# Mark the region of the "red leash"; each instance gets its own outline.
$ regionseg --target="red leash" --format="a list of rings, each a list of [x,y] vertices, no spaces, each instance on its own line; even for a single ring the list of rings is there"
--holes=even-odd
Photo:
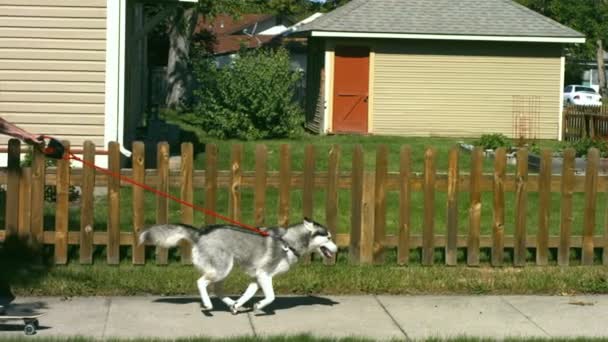
[[[43,137],[50,139],[49,146],[43,150],[46,155],[53,158],[60,159],[70,160],[70,159],[78,161],[85,165],[111,177],[116,178],[154,193],[158,196],[170,199],[176,202],[194,209],[208,216],[215,217],[227,222],[254,232],[262,236],[269,236],[268,233],[257,228],[237,221],[213,211],[207,209],[190,203],[172,195],[159,190],[142,183],[136,181],[119,173],[115,173],[107,169],[98,166],[93,163],[88,162],[77,156],[69,151],[64,151],[63,146],[57,139],[45,136]]]

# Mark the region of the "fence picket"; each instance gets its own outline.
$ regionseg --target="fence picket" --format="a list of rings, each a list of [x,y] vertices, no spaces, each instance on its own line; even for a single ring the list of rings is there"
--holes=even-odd
[[[20,158],[20,154],[21,144],[19,140],[10,138],[8,148],[7,173],[6,206],[5,210],[5,229],[7,236],[19,233],[18,232],[19,222],[19,184],[21,175]]]
[[[291,158],[290,147],[287,143],[280,146],[280,159],[279,182],[279,197],[278,220],[279,227],[287,227],[289,223],[290,197],[291,169]]]
[[[181,199],[189,203],[194,203],[193,184],[193,144],[185,142],[181,144],[181,153],[180,176],[181,180],[180,195]],[[182,264],[192,264],[192,258],[191,254],[192,248],[191,243],[183,239],[180,243],[180,255]],[[182,204],[180,207],[181,213],[181,223],[192,225],[194,220],[194,212],[193,208]]]
[[[539,174],[539,225],[537,234],[536,265],[548,265],[548,249],[549,231],[551,196],[551,185],[552,163],[552,152],[546,149],[541,152],[541,160]]]
[[[45,180],[46,167],[45,164],[45,157],[42,151],[38,149],[33,149],[32,166],[31,197],[30,195],[31,206],[30,233],[33,240],[37,243],[43,243],[43,230],[44,212]]]
[[[527,207],[527,188],[528,166],[528,152],[526,148],[522,148],[517,151],[517,182],[515,200],[515,213],[516,217],[515,226],[514,264],[516,266],[524,266],[526,262],[527,247],[526,246],[526,229]]]
[[[70,174],[70,162],[66,159],[61,159],[57,161],[56,204],[55,227],[55,264],[67,264],[68,236],[69,214],[69,196]],[[61,141],[67,151],[69,151],[70,146],[68,141]]]
[[[141,265],[145,263],[145,245],[139,245],[137,242],[139,236],[145,225],[145,213],[144,190],[140,187],[133,185],[132,187],[133,233],[134,240],[132,254],[132,263],[136,265]],[[139,183],[145,183],[145,147],[143,142],[134,142],[132,146],[132,157],[133,179]]]
[[[83,166],[83,181],[81,189],[81,200],[80,245],[79,255],[81,264],[91,264],[93,261],[93,255],[94,211],[95,169]],[[88,163],[95,163],[95,146],[93,142],[85,140],[83,154],[83,159]]]
[[[398,244],[398,264],[405,265],[409,263],[410,249],[410,226],[411,222],[410,218],[411,210],[411,188],[410,184],[411,162],[411,148],[408,146],[402,146],[400,153],[399,197],[399,221]]]
[[[169,144],[166,142],[159,142],[157,146],[157,165],[159,182],[158,185],[158,190],[169,194]],[[156,224],[164,224],[168,223],[169,205],[167,198],[162,196],[156,196]],[[156,265],[166,265],[168,262],[168,249],[158,246],[156,248]]]
[[[594,253],[594,233],[596,221],[597,193],[599,158],[599,150],[595,148],[591,148],[588,152],[587,157],[587,163],[585,173],[585,205],[584,212],[583,235],[582,265],[593,265]]]
[[[457,265],[457,246],[458,224],[458,194],[459,172],[459,148],[456,146],[450,149],[448,157],[448,181],[447,204],[447,230],[446,259],[446,264],[452,266]]]
[[[305,153],[303,177],[303,187],[302,196],[303,216],[313,220],[313,203],[314,183],[315,161],[315,151],[313,145],[310,144],[305,147]],[[308,264],[311,260],[311,255],[307,253],[302,259],[303,264]]]
[[[505,220],[505,184],[506,162],[506,152],[505,148],[498,148],[495,153],[494,171],[493,192],[493,216],[492,253],[491,262],[493,266],[500,266],[503,264],[504,254],[504,242]]]
[[[423,230],[422,265],[432,265],[434,261],[434,234],[435,198],[435,188],[436,166],[436,150],[430,147],[426,149],[424,159],[424,205]]]
[[[573,217],[572,215],[573,201],[574,171],[575,153],[574,149],[569,148],[564,150],[562,172],[561,177],[560,226],[560,242],[558,250],[558,264],[561,266],[565,266],[569,264],[571,240],[571,233]]]
[[[205,208],[210,211],[216,211],[217,193],[218,172],[217,168],[218,154],[218,147],[214,144],[208,144],[205,151],[206,157],[205,186]],[[205,215],[204,219],[207,225],[216,223],[216,218],[211,215]]]
[[[108,218],[107,233],[108,237],[107,242],[107,263],[111,265],[119,264],[120,258],[120,180],[115,177],[110,177],[107,182],[108,190]],[[120,145],[116,142],[110,142],[108,145],[108,170],[113,173],[116,174],[120,172]]]
[[[374,186],[375,190],[374,199],[373,244],[373,262],[376,264],[383,264],[385,259],[384,252],[384,244],[386,232],[386,205],[388,166],[388,147],[385,145],[380,145],[377,150],[376,157],[376,163],[375,182]]]
[[[481,179],[482,173],[483,151],[482,147],[476,147],[473,151],[471,158],[470,189],[469,225],[468,241],[467,245],[467,264],[470,266],[478,266],[480,261],[480,233],[481,209],[482,205],[481,200]]]
[[[229,210],[228,208],[229,216],[233,219],[239,221],[241,220],[241,194],[242,172],[243,144],[236,144],[232,146],[231,167],[231,183],[229,189]]]
[[[351,262],[356,263],[360,262],[360,247],[362,223],[362,208],[363,192],[364,162],[363,150],[361,145],[356,145],[354,148],[352,158],[351,191],[351,221],[350,242],[349,251]]]
[[[338,223],[338,187],[339,169],[340,149],[340,145],[333,145],[329,151],[328,172],[328,182],[326,190],[326,223],[329,231],[333,238],[336,238]],[[326,260],[326,264],[335,265],[336,258],[336,254],[330,259]]]
[[[262,227],[265,223],[266,192],[267,182],[267,160],[268,156],[267,147],[259,143],[256,147],[255,176],[254,195],[255,224]]]

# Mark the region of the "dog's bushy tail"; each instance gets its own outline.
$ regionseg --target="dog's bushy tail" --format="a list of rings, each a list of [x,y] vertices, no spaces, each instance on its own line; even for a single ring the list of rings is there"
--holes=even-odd
[[[162,224],[152,226],[144,230],[139,236],[139,244],[150,242],[161,247],[167,248],[176,246],[181,240],[186,240],[194,244],[198,240],[199,234],[198,230],[193,227],[184,225]]]

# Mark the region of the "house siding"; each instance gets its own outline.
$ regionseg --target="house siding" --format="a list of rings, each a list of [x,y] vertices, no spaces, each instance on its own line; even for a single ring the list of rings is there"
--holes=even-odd
[[[438,136],[475,137],[485,133],[502,133],[515,138],[522,127],[516,124],[516,117],[531,120],[532,125],[527,134],[544,139],[557,139],[561,101],[560,96],[561,44],[509,43],[387,40],[371,42],[375,53],[373,80],[372,134],[419,136]]]
[[[8,120],[33,133],[53,135],[71,141],[74,146],[80,146],[86,140],[90,140],[103,147],[104,129],[106,37],[106,0],[0,0],[0,89],[0,115]],[[0,144],[6,144],[8,138],[0,135]]]

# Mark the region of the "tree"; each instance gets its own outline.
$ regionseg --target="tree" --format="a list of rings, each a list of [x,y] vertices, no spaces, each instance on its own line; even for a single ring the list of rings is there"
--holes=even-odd
[[[570,67],[575,67],[573,64],[584,62],[595,58],[597,62],[600,88],[602,95],[606,90],[605,67],[603,61],[604,48],[608,34],[608,0],[517,0],[522,4],[538,12],[578,31],[585,34],[587,39],[585,44],[570,45],[566,48],[569,58],[568,62]]]

